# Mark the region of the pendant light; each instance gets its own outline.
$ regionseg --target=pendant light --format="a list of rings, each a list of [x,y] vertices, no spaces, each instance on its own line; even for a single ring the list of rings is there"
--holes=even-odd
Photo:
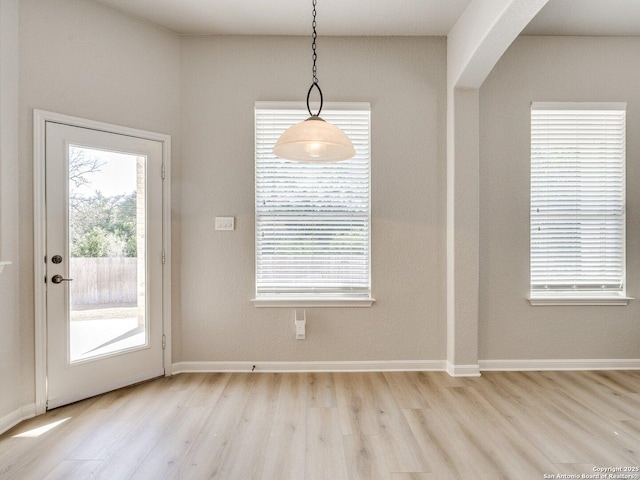
[[[317,0],[313,0],[313,19],[312,23],[313,33],[312,37],[313,63],[313,80],[307,94],[306,104],[310,117],[303,121],[287,129],[279,138],[273,150],[275,155],[284,159],[311,162],[332,162],[346,160],[355,156],[355,150],[349,137],[338,127],[324,120],[319,116],[323,106],[323,95],[318,83],[316,62],[317,58],[316,47],[316,6]],[[320,98],[320,105],[317,113],[312,113],[309,99],[314,87],[318,91]]]

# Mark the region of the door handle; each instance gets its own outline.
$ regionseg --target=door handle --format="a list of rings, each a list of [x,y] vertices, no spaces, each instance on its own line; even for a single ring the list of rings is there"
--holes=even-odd
[[[67,281],[68,282],[74,280],[72,279],[66,279],[64,278],[60,275],[54,275],[51,279],[52,283],[57,284],[59,284],[65,281]]]

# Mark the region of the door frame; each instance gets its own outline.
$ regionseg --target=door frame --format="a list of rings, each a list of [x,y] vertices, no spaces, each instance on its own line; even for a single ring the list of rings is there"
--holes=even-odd
[[[46,384],[47,380],[47,334],[46,311],[46,286],[44,281],[46,274],[46,266],[44,259],[46,252],[46,219],[45,174],[46,122],[62,123],[71,126],[142,138],[162,142],[162,173],[163,177],[162,194],[162,238],[163,260],[162,279],[162,296],[163,356],[163,365],[166,376],[172,376],[171,347],[171,173],[171,139],[169,135],[140,130],[37,109],[33,111],[34,203],[34,293],[35,327],[35,415],[45,414],[47,398]]]

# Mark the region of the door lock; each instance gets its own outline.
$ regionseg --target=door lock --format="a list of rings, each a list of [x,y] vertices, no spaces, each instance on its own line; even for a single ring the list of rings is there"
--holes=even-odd
[[[51,259],[52,263],[56,264],[60,264],[62,261],[62,257],[59,255],[54,255]]]
[[[74,280],[72,279],[66,279],[64,278],[60,275],[54,275],[51,279],[52,283],[57,284],[59,284],[65,281],[67,281],[68,282]]]

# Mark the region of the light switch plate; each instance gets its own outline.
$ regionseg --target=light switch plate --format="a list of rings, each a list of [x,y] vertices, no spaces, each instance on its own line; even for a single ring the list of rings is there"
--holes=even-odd
[[[235,217],[215,217],[215,230],[231,231],[235,230]]]

